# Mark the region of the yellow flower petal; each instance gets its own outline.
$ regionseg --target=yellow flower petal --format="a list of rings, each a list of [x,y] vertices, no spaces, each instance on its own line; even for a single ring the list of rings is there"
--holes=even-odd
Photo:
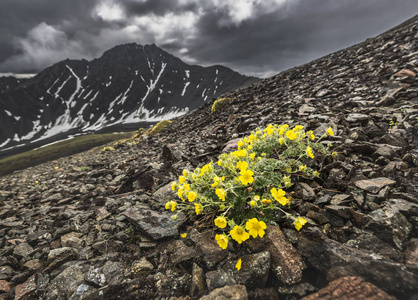
[[[240,259],[239,259],[236,264],[235,267],[238,271],[241,269],[242,260]]]

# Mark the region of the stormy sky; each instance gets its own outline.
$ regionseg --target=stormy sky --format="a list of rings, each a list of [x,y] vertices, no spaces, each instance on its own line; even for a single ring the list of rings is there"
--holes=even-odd
[[[65,58],[78,59],[84,58],[89,60],[99,56],[106,50],[118,44],[133,42],[143,45],[153,43],[188,63],[203,65],[223,64],[243,74],[264,77],[271,76],[281,71],[304,63],[375,36],[397,25],[418,13],[418,0],[189,0],[0,0],[0,73],[35,73]]]

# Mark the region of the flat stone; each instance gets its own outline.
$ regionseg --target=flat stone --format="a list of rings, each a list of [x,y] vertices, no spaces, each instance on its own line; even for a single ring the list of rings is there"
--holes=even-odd
[[[37,270],[41,269],[44,265],[44,264],[41,260],[37,259],[33,259],[33,260],[28,261],[22,266],[30,270]]]
[[[179,215],[177,220],[173,220],[171,217],[175,214],[167,212],[159,212],[147,209],[130,208],[123,213],[137,229],[149,236],[154,240],[158,240],[165,239],[173,237],[178,236],[178,227],[181,223],[180,220],[182,220],[184,216],[181,212]]]
[[[408,69],[403,69],[398,72],[394,74],[394,76],[401,77],[415,77],[416,75],[417,74],[412,71]]]
[[[33,252],[33,248],[27,243],[21,243],[16,246],[13,251],[13,254],[19,258],[23,258],[21,257],[27,258]]]
[[[46,298],[51,299],[68,299],[77,289],[83,282],[86,271],[86,267],[79,265],[72,265],[56,276],[48,285],[47,289]]]
[[[378,193],[383,187],[387,186],[391,186],[397,183],[395,181],[385,177],[380,177],[378,178],[371,179],[365,180],[359,180],[354,182],[355,185],[359,188],[368,192],[374,193]]]
[[[35,295],[37,287],[36,282],[36,276],[34,275],[31,277],[25,282],[16,286],[15,291],[15,300],[26,299],[32,299]]]
[[[189,247],[181,240],[176,240],[169,246],[171,254],[170,257],[171,262],[175,265],[179,264],[180,263],[190,261],[196,257],[197,253],[194,247]]]
[[[211,293],[200,298],[200,300],[248,300],[248,294],[245,286],[243,285],[234,285],[230,286],[227,286],[213,290]]]
[[[328,281],[332,281],[345,276],[357,276],[361,277],[380,288],[384,288],[389,293],[411,294],[418,285],[418,266],[408,265],[402,263],[398,263],[388,260],[377,254],[359,250],[329,239],[317,228],[309,228],[301,232],[298,243],[298,249],[301,254],[313,268],[325,274]]]
[[[192,297],[195,296],[200,295],[204,293],[206,287],[204,270],[195,263],[193,263],[192,278],[191,286],[190,290],[190,294]]]
[[[8,293],[11,289],[11,285],[8,281],[2,280],[0,280],[0,293]]]
[[[74,238],[79,238],[83,235],[81,233],[76,232],[72,232],[65,234],[60,237],[62,247],[69,247],[67,243],[69,239]]]
[[[210,271],[206,273],[206,281],[209,291],[226,286],[230,286],[235,285],[237,284],[234,278],[233,274],[230,274],[225,271],[221,269],[214,271]]]
[[[10,279],[13,276],[14,272],[13,268],[9,266],[0,266],[0,280],[6,279],[6,280]]]
[[[305,297],[301,300],[321,300],[344,299],[357,299],[380,300],[396,300],[396,298],[388,294],[384,291],[360,277],[351,276],[347,276],[333,281],[329,283],[326,287],[315,293]]]
[[[134,278],[144,277],[154,270],[154,266],[144,257],[140,259],[142,260],[137,260],[132,263],[131,270],[131,276]]]
[[[267,248],[271,256],[271,268],[273,272],[280,281],[288,285],[299,283],[302,279],[302,272],[306,267],[301,257],[296,250],[286,239],[279,227],[269,225],[267,228],[265,237],[269,243],[268,248]]]
[[[241,270],[235,269],[236,261],[230,261],[224,266],[224,270],[228,273],[233,275],[236,283],[244,285],[249,289],[262,288],[265,286],[269,274],[270,266],[270,253],[266,251],[266,252],[259,253],[251,255],[248,255],[241,257],[242,263]]]
[[[176,198],[176,194],[172,191],[171,187],[171,183],[168,184],[162,187],[155,192],[153,193],[152,198],[156,204],[160,207],[164,207],[166,203]]]
[[[213,268],[228,255],[228,251],[220,248],[216,241],[212,238],[212,234],[208,233],[198,238],[197,247],[202,256],[202,259],[205,265],[209,269]]]
[[[362,121],[366,121],[370,119],[370,116],[365,114],[355,113],[351,113],[353,114],[349,114],[346,119],[347,119],[348,122],[355,122]]]

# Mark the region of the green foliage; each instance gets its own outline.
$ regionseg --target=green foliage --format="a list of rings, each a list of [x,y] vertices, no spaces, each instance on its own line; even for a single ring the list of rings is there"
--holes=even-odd
[[[72,139],[61,141],[51,145],[25,152],[10,156],[0,160],[0,176],[5,175],[17,170],[26,168],[62,157],[76,154],[107,143],[113,142],[120,139],[126,138],[132,135],[131,131],[126,133],[119,133],[93,134],[78,136]]]
[[[226,107],[232,100],[232,98],[220,98],[216,100],[215,100],[212,106],[211,111],[212,113],[216,111],[220,111]]]
[[[298,125],[291,129],[286,125],[270,125],[263,130],[258,129],[238,142],[238,150],[220,155],[216,164],[212,162],[192,171],[184,170],[178,181],[172,182],[172,190],[176,191],[180,201],[171,201],[166,204],[166,209],[185,212],[189,218],[195,218],[202,215],[201,219],[214,224],[224,232],[215,236],[219,246],[225,249],[230,238],[240,243],[248,239],[250,235],[254,237],[263,237],[266,226],[265,222],[274,221],[276,212],[280,211],[294,221],[295,228],[299,230],[306,222],[303,218],[294,216],[286,211],[295,200],[287,195],[285,190],[293,185],[291,176],[301,176],[309,178],[320,176],[317,171],[306,165],[308,161],[314,158],[314,154],[328,154],[328,149],[318,141],[327,135],[333,135],[332,129],[328,129],[327,134],[315,141],[314,135],[311,131],[305,132],[302,126]]]
[[[174,121],[168,120],[164,120],[159,122],[155,125],[149,130],[145,133],[149,135],[154,135],[159,133],[160,132],[165,128],[170,125]]]

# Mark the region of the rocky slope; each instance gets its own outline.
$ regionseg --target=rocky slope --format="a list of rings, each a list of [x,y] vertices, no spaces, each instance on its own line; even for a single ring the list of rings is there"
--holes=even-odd
[[[115,130],[143,122],[151,122],[174,117],[201,106],[204,102],[227,92],[256,81],[256,78],[241,75],[223,66],[204,67],[187,64],[154,45],[127,44],[114,47],[107,51],[100,57],[91,61],[81,60],[68,60],[62,61],[44,70],[31,79],[21,80],[10,78],[0,78],[0,154],[4,154],[7,149],[11,152],[34,145],[38,146],[47,143],[47,139],[62,138],[68,135],[93,132],[106,128]]]
[[[143,136],[136,145],[121,145],[113,151],[92,150],[76,156],[64,158],[0,178],[0,246],[0,299],[203,299],[416,299],[418,295],[418,151],[418,49],[417,44],[418,16],[402,25],[377,37],[226,95],[234,100],[222,110],[212,113],[210,103],[174,120],[173,124],[157,135]],[[218,247],[210,231],[193,227],[191,223],[173,222],[164,207],[167,200],[173,200],[169,185],[184,168],[191,169],[215,159],[227,145],[234,145],[236,139],[270,123],[300,124],[320,135],[331,125],[336,136],[328,138],[339,155],[325,160],[315,160],[314,165],[321,168],[320,179],[313,181],[292,179],[295,184],[291,191],[299,203],[294,209],[309,220],[299,233],[285,220],[278,218],[276,224],[270,224],[262,244],[250,241],[224,250]],[[238,272],[234,267],[237,258],[242,258],[242,269]],[[178,235],[184,232],[189,234],[184,240]]]

